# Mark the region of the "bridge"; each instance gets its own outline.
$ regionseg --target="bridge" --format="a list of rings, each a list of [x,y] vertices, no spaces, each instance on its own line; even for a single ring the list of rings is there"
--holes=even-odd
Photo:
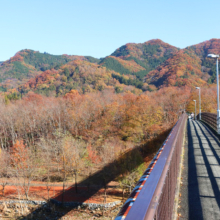
[[[186,114],[182,115],[159,150],[149,166],[133,190],[130,196],[124,204],[117,216],[114,220],[153,220],[188,219],[192,220],[215,219],[220,219],[220,142],[215,128],[217,127],[217,115],[209,113],[202,113],[201,121],[197,120],[189,120]]]

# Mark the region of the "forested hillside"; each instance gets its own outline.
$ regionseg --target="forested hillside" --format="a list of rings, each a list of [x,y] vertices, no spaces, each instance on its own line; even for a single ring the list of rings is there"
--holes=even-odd
[[[15,88],[19,85],[23,83],[27,82],[27,80],[35,77],[42,73],[43,71],[53,69],[58,69],[64,64],[72,60],[78,59],[79,60],[85,60],[91,62],[99,62],[99,60],[92,57],[75,56],[63,55],[53,55],[46,53],[42,53],[35,51],[25,49],[27,50],[22,50],[17,53],[7,61],[0,63],[0,79],[1,85],[0,90],[5,91],[9,88]]]
[[[75,60],[63,65],[59,70],[53,69],[44,71],[43,73],[32,79],[31,79],[26,83],[18,87],[18,93],[25,94],[31,91],[48,96],[57,96],[64,95],[73,89],[78,91],[81,95],[82,94],[93,92],[102,91],[105,89],[109,89],[114,91],[118,93],[129,91],[137,94],[142,92],[142,90],[138,89],[134,86],[136,81],[131,78],[121,76],[117,73],[113,71],[109,70],[104,67],[101,67],[97,64],[82,60]],[[128,79],[128,83],[122,84],[119,83],[120,79],[124,80]],[[142,83],[140,87],[142,87]]]
[[[204,72],[208,73],[209,75],[208,83],[212,83],[215,82],[216,78],[216,67],[215,60],[213,59],[207,58],[207,55],[210,54],[220,54],[220,39],[211,39],[211,40],[203,42],[199,44],[194,45],[186,48],[185,50],[191,52],[192,51],[200,58],[201,62],[201,71]]]
[[[177,86],[177,87],[184,86],[195,87],[215,83],[215,78],[216,72],[215,65],[215,61],[207,57],[208,53],[220,54],[220,39],[212,39],[199,44],[188,47],[184,49],[179,49],[160,40],[155,40],[151,40],[141,44],[129,43],[119,48],[109,56],[101,59],[97,59],[89,56],[61,55],[53,55],[46,53],[41,53],[31,50],[22,50],[9,60],[0,64],[0,91],[4,92],[9,95],[9,99],[16,99],[26,94],[31,91],[48,96],[62,96],[72,90],[76,90],[81,94],[100,91],[109,89],[117,93],[129,91],[135,94],[139,94],[146,91],[154,91],[162,87]]]
[[[142,44],[138,44],[130,43],[123,46],[119,48],[113,53],[112,53],[110,57],[107,57],[101,61],[101,65],[103,65],[110,69],[114,70],[122,74],[128,74],[135,75],[140,78],[142,78],[150,71],[154,69],[170,57],[176,52],[178,51],[178,48],[172,46],[162,41],[157,39],[158,40],[154,40],[148,41]]]
[[[168,87],[158,91],[139,95],[136,95],[130,92],[117,94],[114,91],[106,90],[99,92],[84,94],[79,94],[77,90],[72,90],[63,97],[47,97],[29,92],[22,99],[10,102],[5,102],[4,97],[0,99],[1,103],[0,108],[0,139],[1,153],[0,162],[0,178],[6,178],[2,184],[8,184],[10,177],[18,182],[16,189],[22,189],[19,194],[22,198],[29,199],[29,189],[31,181],[41,181],[50,186],[54,180],[62,182],[64,187],[67,179],[77,186],[78,178],[88,178],[88,184],[96,185],[105,184],[113,180],[118,182],[117,186],[121,188],[130,190],[134,187],[135,183],[146,168],[145,162],[150,162],[145,157],[155,153],[161,145],[171,128],[182,113],[179,109],[185,109],[190,95],[190,90],[187,88]],[[95,174],[98,170],[102,170],[99,176],[92,180],[88,177]],[[112,164],[111,169],[105,170],[104,167],[108,164]]]
[[[145,78],[147,83],[155,85],[157,87],[179,86],[178,87],[187,85],[191,87],[200,86],[205,85],[209,77],[208,73],[204,72],[202,72],[201,67],[201,63],[202,63],[199,57],[198,57],[193,53],[188,53],[190,52],[183,50],[181,50],[175,54],[161,65],[154,70],[149,73]]]

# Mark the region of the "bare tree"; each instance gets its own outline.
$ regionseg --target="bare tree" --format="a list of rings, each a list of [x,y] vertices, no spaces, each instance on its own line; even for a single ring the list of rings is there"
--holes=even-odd
[[[7,151],[5,150],[1,150],[0,153],[0,183],[2,187],[2,195],[5,196],[5,188],[8,184],[9,183],[9,179],[8,179],[10,176],[10,159]]]
[[[64,162],[63,167],[65,167],[66,173],[71,174],[73,178],[74,180],[75,178],[75,189],[76,193],[78,192],[78,188],[77,181],[78,175],[83,168],[85,167],[83,161],[83,159],[86,153],[86,145],[84,141],[80,140],[76,140],[71,137],[72,136],[67,136],[64,143],[63,150],[63,158]]]

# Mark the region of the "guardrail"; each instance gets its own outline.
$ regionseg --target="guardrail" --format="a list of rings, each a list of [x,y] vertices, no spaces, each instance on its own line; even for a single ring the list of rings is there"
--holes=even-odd
[[[211,113],[201,113],[201,120],[205,122],[210,126],[216,131],[217,129],[217,114]]]
[[[172,218],[174,206],[174,200],[176,191],[177,179],[179,171],[180,160],[181,154],[181,149],[183,145],[184,136],[184,132],[186,124],[187,119],[187,115],[183,114],[173,128],[166,140],[149,166],[142,177],[140,179],[127,201],[124,204],[115,220],[152,220],[169,220]]]

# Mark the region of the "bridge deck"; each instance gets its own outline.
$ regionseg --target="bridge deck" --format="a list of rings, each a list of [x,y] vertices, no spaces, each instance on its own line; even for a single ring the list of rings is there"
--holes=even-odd
[[[183,164],[182,183],[180,190],[181,195],[180,200],[178,212],[182,215],[178,218],[180,219],[201,220],[205,219],[209,220],[216,219],[220,220],[220,143],[218,139],[211,131],[207,126],[197,121],[189,121],[187,125],[187,142],[185,148],[184,160]]]

